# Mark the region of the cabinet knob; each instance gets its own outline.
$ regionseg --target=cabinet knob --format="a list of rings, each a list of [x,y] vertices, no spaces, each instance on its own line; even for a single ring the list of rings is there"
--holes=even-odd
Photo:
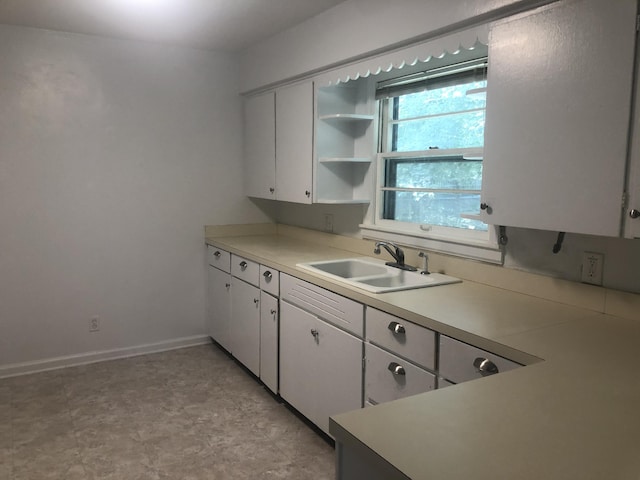
[[[241,261],[239,265],[242,271],[244,271],[247,267],[248,265],[246,261]]]
[[[492,207],[488,204],[483,202],[483,203],[480,204],[480,208],[482,211],[486,211],[487,214],[491,214],[492,212]]]
[[[307,190],[306,189],[305,194],[307,197],[310,197],[311,193],[311,191]]]
[[[215,251],[213,255],[217,258],[219,258],[221,256],[221,252],[219,251]]]
[[[264,278],[267,280],[273,279],[272,278],[273,276],[271,272],[269,271],[265,271],[263,274]]]
[[[259,303],[259,299],[258,298],[254,298],[254,304],[258,305],[257,304]]]
[[[313,337],[317,339],[317,338],[319,334],[319,333],[317,329],[311,329],[310,332]]]
[[[391,322],[388,326],[388,328],[393,334],[397,335],[404,334],[406,333],[405,327],[397,322],[393,321],[395,322]]]
[[[499,373],[498,367],[491,361],[485,358],[478,357],[474,360],[473,365],[476,369],[483,377],[493,375]]]
[[[229,283],[225,283],[225,286],[227,289],[230,288],[231,284]]]
[[[640,210],[636,209],[631,209],[629,212],[629,214],[630,218],[635,219],[639,218],[640,216]]]
[[[275,188],[274,187],[270,187],[269,190],[270,193],[274,193],[275,192]]]
[[[394,375],[401,376],[405,376],[406,374],[404,367],[395,362],[391,362],[388,366],[388,370],[392,372]]]
[[[276,309],[271,309],[270,312],[272,315],[276,315],[277,311]]]

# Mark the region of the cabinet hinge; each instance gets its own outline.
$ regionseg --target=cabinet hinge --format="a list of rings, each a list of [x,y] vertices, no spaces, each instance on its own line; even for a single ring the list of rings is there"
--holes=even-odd
[[[365,371],[366,369],[366,357],[363,357],[362,362],[362,370]]]
[[[640,31],[640,15],[637,15],[636,18],[636,31]]]

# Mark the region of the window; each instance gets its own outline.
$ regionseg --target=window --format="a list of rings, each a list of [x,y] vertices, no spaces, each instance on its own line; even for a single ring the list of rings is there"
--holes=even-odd
[[[378,172],[376,212],[376,226],[455,242],[490,243],[490,232],[487,225],[470,215],[479,212],[482,177],[482,158],[486,96],[486,58],[482,58],[378,82],[376,97],[380,99],[381,125],[381,137]]]

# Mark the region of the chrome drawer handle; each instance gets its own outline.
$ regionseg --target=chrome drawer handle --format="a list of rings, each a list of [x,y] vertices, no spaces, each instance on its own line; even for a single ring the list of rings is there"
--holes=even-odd
[[[244,271],[247,267],[248,265],[246,261],[241,261],[239,265],[242,271]]]
[[[405,376],[406,374],[404,367],[395,362],[391,362],[388,366],[388,370],[390,371],[395,375],[401,376]]]
[[[488,359],[479,357],[474,360],[473,365],[476,369],[478,373],[480,373],[483,377],[488,376],[499,373],[498,367],[491,361]]]
[[[221,256],[221,252],[219,251],[215,251],[213,255],[217,258],[219,258]]]
[[[402,334],[406,334],[405,327],[397,322],[394,321],[389,324],[388,327],[389,330],[396,335]]]
[[[273,276],[271,272],[269,271],[265,271],[263,274],[264,278],[267,280],[273,279],[272,278]]]

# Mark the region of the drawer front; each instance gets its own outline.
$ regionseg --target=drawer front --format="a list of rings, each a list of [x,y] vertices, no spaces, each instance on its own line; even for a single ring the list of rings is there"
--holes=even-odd
[[[317,286],[283,273],[280,275],[281,299],[299,307],[304,310],[342,329],[362,338],[364,331],[364,306],[358,303]]]
[[[435,332],[420,326],[416,325],[384,312],[368,307],[366,311],[367,340],[386,349],[423,367],[435,370],[435,358],[436,336]]]
[[[441,376],[450,381],[455,383],[459,383],[510,370],[520,367],[521,365],[491,353],[443,335],[440,335],[440,360],[439,371]]]
[[[272,268],[260,265],[259,270],[259,278],[260,286],[261,290],[265,291],[275,296],[279,296],[279,271]]]
[[[226,251],[210,245],[207,247],[208,264],[228,273],[230,272],[230,253]]]
[[[429,391],[435,389],[435,375],[410,363],[375,346],[368,343],[365,346],[366,367],[365,374],[365,401],[374,404],[386,402]]]
[[[231,257],[231,272],[233,276],[242,280],[255,286],[259,286],[259,264],[234,254]]]

